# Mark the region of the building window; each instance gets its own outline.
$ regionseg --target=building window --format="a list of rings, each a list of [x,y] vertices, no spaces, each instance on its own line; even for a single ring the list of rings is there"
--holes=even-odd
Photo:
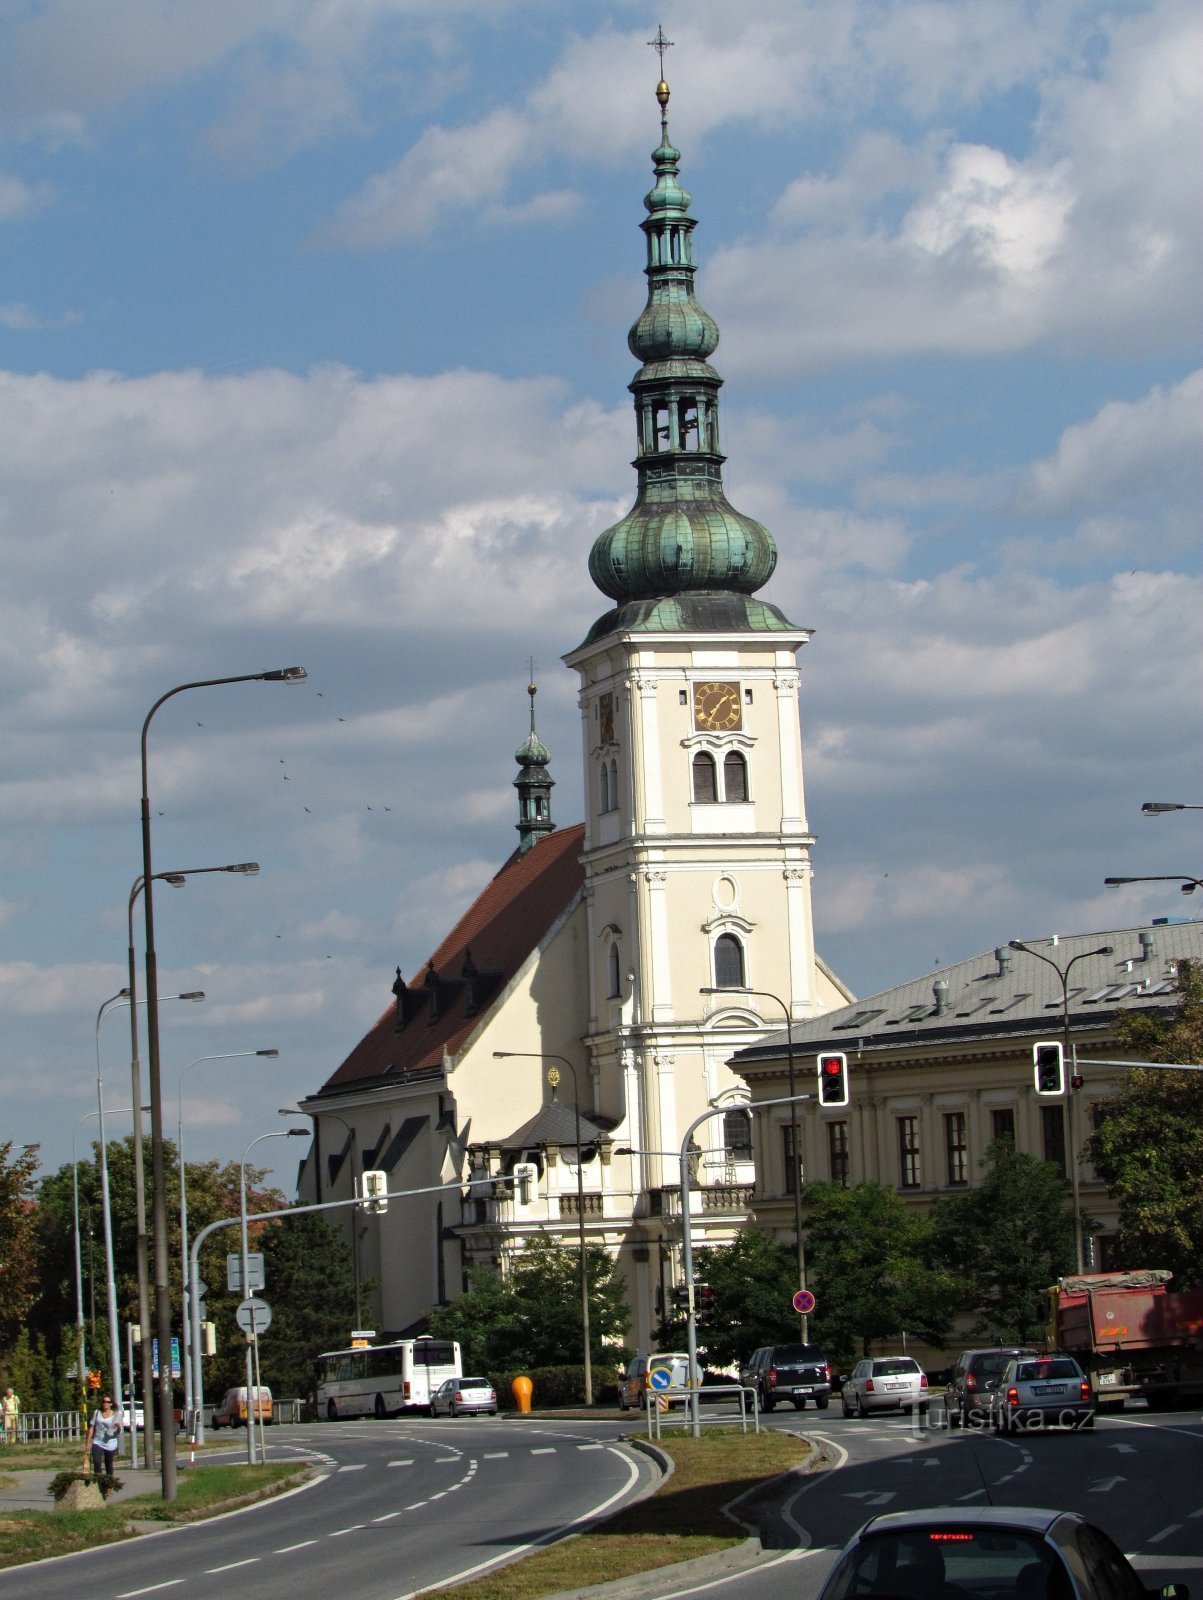
[[[609,998],[619,998],[621,994],[620,971],[620,953],[617,943],[611,943],[608,952],[608,975],[609,985],[608,994]]]
[[[723,1136],[725,1150],[734,1161],[750,1162],[753,1158],[752,1145],[751,1118],[748,1112],[742,1109],[733,1109],[725,1113],[723,1119]]]
[[[991,1110],[991,1140],[1008,1139],[1014,1144],[1015,1138],[1015,1113],[1013,1108],[996,1108]]]
[[[697,752],[692,761],[693,779],[693,797],[695,803],[717,803],[717,772],[714,757],[705,752]]]
[[[955,1112],[944,1115],[947,1185],[952,1186],[965,1186],[968,1181],[968,1163],[966,1117],[965,1112]]]
[[[1041,1107],[1043,1159],[1056,1167],[1063,1178],[1066,1174],[1066,1165],[1063,1106]]]
[[[618,776],[616,759],[612,759],[609,765],[609,792],[610,808],[616,810],[619,806]]]
[[[599,809],[603,814],[610,809],[609,790],[609,773],[607,764],[603,760],[599,772]]]
[[[897,1119],[899,1162],[899,1186],[903,1189],[916,1189],[920,1187],[921,1177],[918,1118],[914,1116],[904,1116]]]
[[[747,769],[745,758],[741,753],[732,751],[725,756],[723,766],[724,790],[724,802],[729,803],[739,803],[746,802],[748,798]]]
[[[782,1127],[784,1174],[784,1195],[793,1196],[799,1178],[798,1163],[795,1159],[794,1148],[794,1138],[795,1128],[791,1123]]]
[[[833,1183],[844,1188],[849,1187],[849,1166],[848,1123],[844,1121],[832,1121],[827,1124],[830,1178]]]
[[[734,935],[725,933],[718,937],[714,946],[714,985],[718,988],[741,988],[745,986],[743,946]]]

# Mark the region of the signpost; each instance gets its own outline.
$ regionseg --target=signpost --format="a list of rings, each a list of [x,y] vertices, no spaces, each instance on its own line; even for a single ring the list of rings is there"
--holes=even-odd
[[[272,1316],[271,1306],[265,1301],[252,1296],[241,1301],[236,1311],[236,1320],[239,1327],[245,1334],[257,1337],[267,1331],[271,1324]]]
[[[798,1290],[792,1298],[793,1309],[800,1315],[808,1315],[814,1312],[816,1305],[815,1295],[809,1290],[804,1288]]]
[[[261,1252],[249,1252],[247,1270],[248,1284],[244,1286],[242,1280],[241,1255],[237,1252],[227,1253],[227,1289],[229,1293],[256,1294],[265,1288],[264,1258]],[[203,1293],[206,1286],[202,1285],[199,1292]]]

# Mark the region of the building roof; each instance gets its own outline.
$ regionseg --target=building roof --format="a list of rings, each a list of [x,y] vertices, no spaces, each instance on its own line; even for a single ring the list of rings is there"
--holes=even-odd
[[[396,981],[396,1003],[389,1007],[318,1092],[318,1097],[357,1089],[379,1087],[441,1073],[444,1054],[459,1052],[533,951],[580,894],[585,876],[581,856],[585,826],[581,824],[548,834],[527,850],[511,857],[455,925],[411,982]]]
[[[1181,960],[1203,961],[1203,922],[1189,921],[1095,933],[1016,941],[912,980],[813,1019],[792,1024],[793,1048],[870,1052],[902,1046],[1046,1033],[1059,1038],[1062,1029],[1063,989],[1059,973],[1065,973],[1070,1031],[1103,1027],[1124,1011],[1173,1008],[1177,1002],[1176,963]],[[735,1054],[734,1063],[779,1060],[786,1042],[783,1032]]]

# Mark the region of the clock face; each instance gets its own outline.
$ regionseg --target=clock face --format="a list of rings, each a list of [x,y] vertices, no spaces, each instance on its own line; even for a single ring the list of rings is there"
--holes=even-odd
[[[739,684],[732,682],[699,682],[694,685],[693,696],[694,722],[696,729],[704,731],[727,731],[742,728],[742,709]]]
[[[602,694],[599,698],[599,723],[600,743],[605,744],[613,743],[614,738],[614,706],[613,695],[608,692]]]

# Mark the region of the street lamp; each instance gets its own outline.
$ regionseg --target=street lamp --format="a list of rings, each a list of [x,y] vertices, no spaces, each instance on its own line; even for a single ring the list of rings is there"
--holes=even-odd
[[[153,1351],[150,1318],[148,1251],[146,1225],[142,1117],[138,1115],[134,1125],[134,1160],[139,1339],[141,1352],[143,1392],[148,1401],[153,1394]],[[133,923],[135,903],[144,886],[144,879],[138,876],[131,889],[128,904],[128,985],[131,998],[131,1087],[133,1104],[141,1103],[141,1086],[136,1004],[137,989]],[[168,883],[171,887],[182,887],[188,877],[214,872],[252,876],[259,872],[258,862],[247,862],[215,867],[184,869],[153,874],[154,880]],[[148,1426],[144,1431],[146,1467],[154,1466],[154,1429]],[[153,1403],[143,1409],[153,1416]]]
[[[1192,894],[1196,888],[1203,888],[1203,879],[1184,874],[1175,874],[1171,875],[1125,876],[1111,876],[1104,879],[1105,885],[1110,886],[1152,882],[1179,882],[1184,895]]]
[[[322,1201],[321,1174],[320,1117],[338,1121],[348,1131],[351,1147],[353,1193],[357,1192],[358,1172],[357,1136],[355,1128],[339,1115],[325,1110],[318,1112],[308,1112],[298,1107],[278,1108],[278,1114],[283,1116],[306,1115],[312,1118],[314,1126],[314,1167],[316,1196],[318,1203]],[[359,1221],[353,1209],[350,1219],[353,1265],[356,1329],[363,1328],[361,1298],[361,1272],[359,1254]]]
[[[799,1131],[791,1012],[785,1001],[775,993],[761,989],[740,986],[735,988],[702,987],[700,993],[707,995],[728,995],[733,993],[759,996],[771,999],[782,1008],[786,1025],[786,1044],[790,1101],[791,1157],[794,1169],[792,1176],[797,1266],[799,1289],[806,1289],[805,1252],[802,1222],[802,1203],[801,1194],[803,1165],[799,1141]],[[808,1315],[800,1312],[800,1329],[802,1343],[808,1342]]]
[[[252,1298],[253,1294],[249,1280],[249,1258],[246,1192],[246,1162],[251,1150],[258,1142],[277,1137],[308,1137],[308,1129],[291,1128],[286,1130],[275,1130],[261,1134],[249,1143],[240,1161],[240,1212],[241,1288],[243,1299]],[[255,1464],[254,1429],[255,1404],[258,1399],[257,1344],[257,1327],[252,1309],[251,1329],[247,1334],[245,1371],[247,1394],[247,1460],[249,1465]]]
[[[590,1407],[593,1402],[591,1363],[591,1340],[583,1181],[583,1158],[581,1142],[579,1081],[575,1065],[565,1057],[549,1053],[537,1053],[494,1050],[493,1058],[520,1058],[559,1063],[568,1068],[574,1082],[574,1112],[575,1118],[579,1269],[583,1345],[585,1402]],[[554,1102],[559,1080],[559,1074],[554,1065],[547,1072]]]
[[[129,1000],[129,990],[124,989],[101,1004],[96,1017],[95,1036],[102,1200],[106,1271],[106,1293],[110,1351],[110,1378],[114,1405],[119,1407],[122,1393],[121,1367],[108,1170],[100,1055],[100,1022],[108,1009]]]
[[[181,1070],[178,1081],[177,1150],[180,1185],[181,1274],[182,1332],[181,1351],[185,1390],[185,1418],[191,1420],[193,1385],[190,1339],[191,1319],[189,1309],[192,1288],[188,1273],[188,1246],[187,1195],[183,1135],[182,1102],[184,1080],[191,1068],[203,1062],[253,1057],[278,1058],[279,1052],[275,1047],[260,1050],[202,1056],[191,1061]]]
[[[1061,991],[1063,1057],[1072,1060],[1070,1079],[1076,1075],[1076,1047],[1071,1048],[1070,1037],[1068,983],[1069,972],[1078,961],[1095,956],[1105,956],[1113,953],[1113,946],[1105,945],[1075,954],[1063,968],[1050,958],[1021,941],[1012,939],[1008,947],[1028,954],[1050,966],[1057,975]],[[1074,1090],[1071,1081],[1067,1081],[1064,1091],[1067,1104],[1066,1115],[1072,1190],[1076,1270],[1079,1275],[1085,1270],[1080,1199],[1080,1183],[1076,1139]]]
[[[145,716],[140,739],[141,797],[141,826],[149,1087],[151,1108],[152,1170],[152,1217],[155,1293],[155,1320],[160,1352],[168,1352],[171,1333],[170,1268],[163,1144],[163,1125],[158,1022],[157,959],[154,942],[152,853],[147,748],[150,724],[157,710],[169,699],[186,690],[254,681],[296,682],[308,676],[301,666],[193,682],[176,686],[159,697]],[[164,1358],[159,1364],[157,1408],[161,1442],[161,1483],[163,1499],[173,1501],[176,1496],[175,1439],[170,1365]]]
[[[1141,808],[1143,815],[1150,816],[1172,812],[1187,810],[1203,810],[1203,803],[1151,802],[1144,802]]]

